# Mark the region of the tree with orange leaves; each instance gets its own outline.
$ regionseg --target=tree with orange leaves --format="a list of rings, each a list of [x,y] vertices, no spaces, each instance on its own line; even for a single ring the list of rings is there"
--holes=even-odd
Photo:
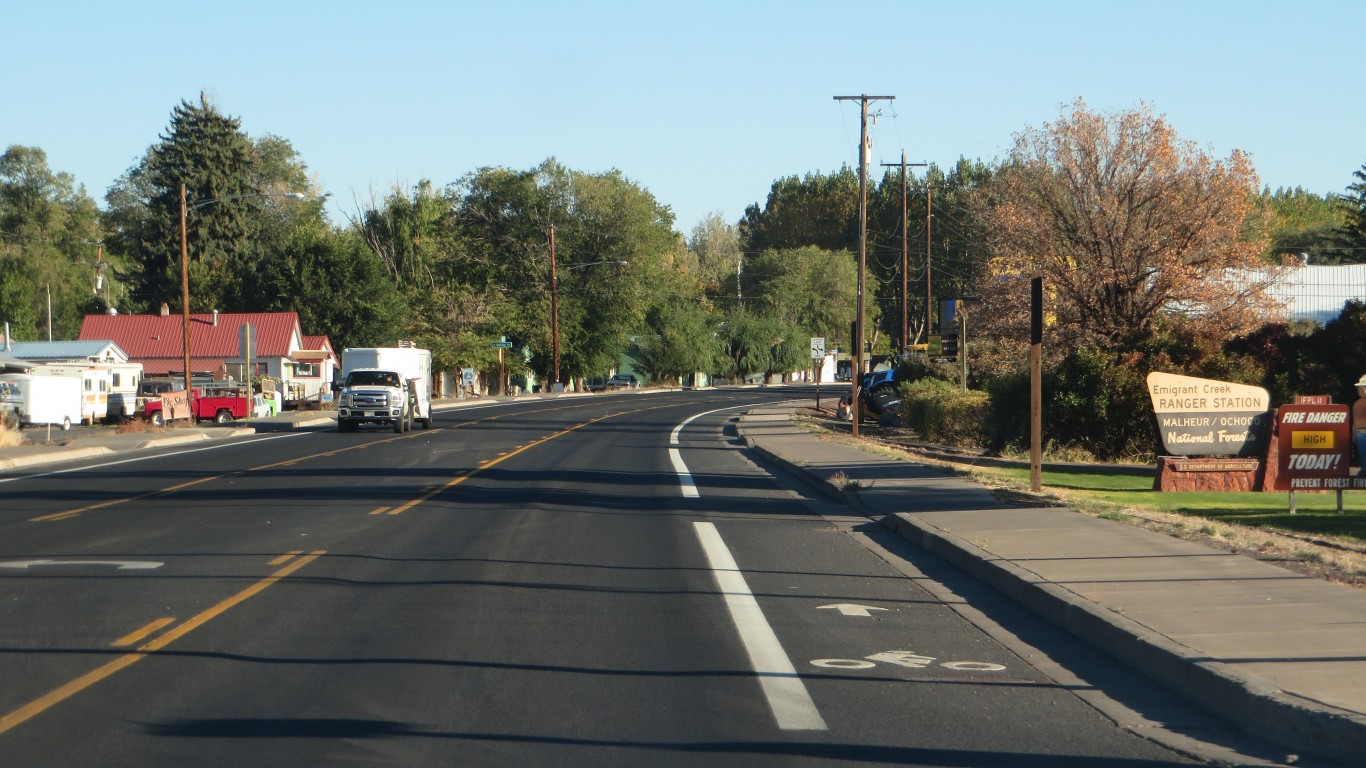
[[[992,182],[986,211],[993,239],[984,296],[990,303],[1021,295],[1020,278],[1044,276],[1052,337],[1067,347],[1085,344],[1114,349],[1132,349],[1150,337],[1158,320],[1172,316],[1193,329],[1228,337],[1253,329],[1278,310],[1264,294],[1279,272],[1259,259],[1265,243],[1248,235],[1245,221],[1253,205],[1259,182],[1246,154],[1236,151],[1220,161],[1190,142],[1181,140],[1163,117],[1153,115],[1146,105],[1129,112],[1096,115],[1079,99],[1061,120],[1017,134],[1014,149]],[[983,312],[990,320],[1027,319],[1027,312]]]

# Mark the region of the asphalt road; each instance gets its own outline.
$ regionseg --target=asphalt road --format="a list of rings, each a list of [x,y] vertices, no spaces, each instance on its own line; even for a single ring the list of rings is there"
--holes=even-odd
[[[792,397],[792,390],[725,390],[516,402],[442,412],[432,430],[288,433],[234,439],[0,476],[0,764],[6,766],[239,765],[684,766],[900,765],[1096,767],[1185,765],[1194,761],[1139,735],[1153,716],[1181,730],[1216,727],[1141,682],[841,508],[803,497],[747,458],[727,426],[738,406]]]

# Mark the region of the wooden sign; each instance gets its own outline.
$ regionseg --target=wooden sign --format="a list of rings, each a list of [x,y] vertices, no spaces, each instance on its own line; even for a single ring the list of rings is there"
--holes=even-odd
[[[1208,456],[1212,455],[1255,456],[1264,450],[1270,432],[1271,418],[1269,393],[1263,388],[1205,379],[1155,372],[1148,375],[1147,384],[1164,448],[1169,454],[1179,456]]]

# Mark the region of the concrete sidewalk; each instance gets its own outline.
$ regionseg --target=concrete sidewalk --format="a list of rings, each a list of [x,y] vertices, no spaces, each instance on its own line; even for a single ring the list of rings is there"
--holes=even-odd
[[[739,421],[739,434],[752,449],[807,481],[812,487],[857,509],[1100,649],[1253,734],[1301,751],[1357,765],[1366,763],[1366,591],[1338,585],[1124,523],[1095,518],[1063,507],[1021,507],[998,501],[982,486],[921,465],[820,438],[793,425],[789,405],[752,410]],[[843,492],[828,480],[837,471],[861,485],[858,491]]]

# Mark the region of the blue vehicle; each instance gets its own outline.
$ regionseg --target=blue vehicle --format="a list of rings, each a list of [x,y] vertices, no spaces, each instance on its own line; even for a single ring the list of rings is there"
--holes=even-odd
[[[864,375],[860,383],[860,397],[868,411],[876,415],[897,412],[902,398],[899,389],[901,383],[910,380],[910,371],[904,368],[896,368],[872,372]]]

